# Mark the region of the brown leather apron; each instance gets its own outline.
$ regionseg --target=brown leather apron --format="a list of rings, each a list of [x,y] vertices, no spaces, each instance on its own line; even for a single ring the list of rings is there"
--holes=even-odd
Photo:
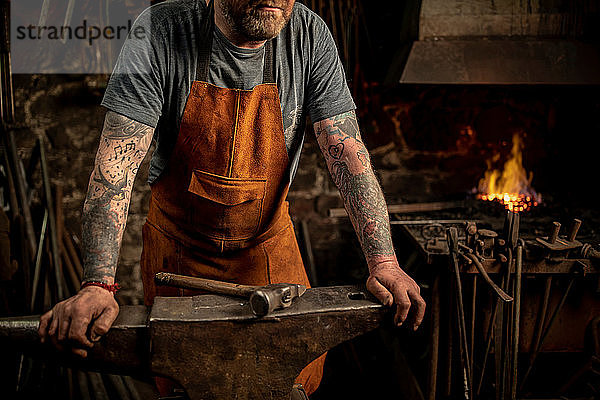
[[[214,21],[214,12],[211,2],[209,18],[203,20],[202,33],[207,40],[202,40],[196,75],[186,105],[176,143],[167,167],[151,188],[152,195],[146,223],[143,228],[143,247],[141,266],[146,305],[151,305],[155,296],[172,296],[193,295],[194,291],[156,286],[153,279],[155,273],[162,271],[251,285],[287,282],[309,285],[299,251],[285,199],[289,188],[289,161],[285,143],[281,109],[275,80],[272,41],[266,42],[263,83],[250,90],[226,89],[207,83]],[[303,384],[308,393],[314,392],[320,383],[325,354],[306,366],[295,382]]]

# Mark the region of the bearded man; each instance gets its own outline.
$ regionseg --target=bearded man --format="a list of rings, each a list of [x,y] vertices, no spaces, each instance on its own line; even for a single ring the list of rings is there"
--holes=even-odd
[[[165,271],[257,286],[281,282],[308,284],[285,199],[297,166],[303,142],[305,116],[310,116],[319,145],[359,239],[369,267],[368,289],[386,305],[396,304],[395,322],[402,325],[412,307],[414,330],[422,322],[425,306],[417,284],[399,267],[392,244],[386,204],[362,142],[352,100],[334,41],[322,19],[295,0],[217,0],[206,5],[202,0],[172,0],[150,7],[139,17],[122,50],[101,104],[108,109],[83,211],[84,274],[81,291],[42,316],[39,329],[40,336],[85,357],[87,348],[110,328],[119,310],[114,298],[114,276],[134,178],[153,138],[156,142],[149,173],[152,196],[143,235],[142,274],[145,302],[150,305],[156,295],[168,296],[190,294],[179,289],[156,287],[153,280],[155,273]],[[306,367],[297,380],[310,395],[320,384],[324,359],[323,355]]]

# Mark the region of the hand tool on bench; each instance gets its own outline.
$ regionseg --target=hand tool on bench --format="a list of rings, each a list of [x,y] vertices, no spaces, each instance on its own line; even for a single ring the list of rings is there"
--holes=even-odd
[[[261,286],[254,286],[238,284],[202,278],[181,275],[163,272],[160,272],[155,275],[155,282],[159,285],[171,286],[181,288],[202,290],[210,293],[227,295],[249,299],[250,308],[255,315],[261,317],[269,314],[275,310],[289,307],[292,303],[294,299],[298,298],[306,292],[306,286],[299,284],[280,283]]]
[[[392,310],[382,305],[364,289],[351,286],[309,288],[304,295],[296,300],[294,307],[278,310],[257,320],[244,301],[230,297],[215,295],[204,295],[189,297],[157,297],[151,309],[144,306],[122,306],[118,317],[109,332],[89,350],[87,359],[79,359],[58,351],[48,344],[40,344],[37,331],[40,316],[0,318],[0,348],[26,351],[34,357],[50,357],[54,360],[69,362],[83,368],[139,377],[149,378],[152,374],[166,376],[180,383],[191,400],[207,399],[288,400],[295,378],[307,364],[334,346],[392,322]]]
[[[479,273],[487,284],[493,290],[495,294],[501,301],[506,302],[512,302],[514,298],[509,295],[492,280],[487,273],[487,272],[475,254],[470,253],[465,256],[470,258],[473,262],[477,269]]]

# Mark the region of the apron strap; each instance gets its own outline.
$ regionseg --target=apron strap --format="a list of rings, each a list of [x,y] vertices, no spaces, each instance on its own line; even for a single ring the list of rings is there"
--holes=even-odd
[[[212,49],[213,28],[214,22],[214,8],[213,1],[209,1],[207,8],[208,15],[203,18],[200,26],[199,35],[200,39],[198,57],[195,80],[207,82],[208,80],[210,56]]]
[[[263,83],[275,83],[275,77],[274,79],[275,74],[274,67],[275,66],[274,59],[273,44],[273,40],[268,40],[264,46],[265,56],[264,54],[263,75]]]
[[[213,1],[209,1],[208,8],[208,17],[202,19],[199,32],[201,40],[199,46],[198,60],[196,69],[195,80],[198,81],[208,82],[209,71],[213,37],[214,25],[214,6]],[[273,40],[268,40],[264,46],[263,82],[264,83],[275,83],[275,68],[273,46]]]

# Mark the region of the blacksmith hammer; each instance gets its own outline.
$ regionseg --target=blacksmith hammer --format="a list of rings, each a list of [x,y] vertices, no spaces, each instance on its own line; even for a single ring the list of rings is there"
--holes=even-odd
[[[261,286],[255,286],[245,285],[175,274],[163,272],[160,272],[155,275],[155,282],[159,285],[171,286],[181,288],[203,290],[210,293],[227,295],[249,299],[249,304],[254,315],[261,317],[269,314],[275,310],[289,307],[295,299],[303,295],[306,291],[306,286],[299,284],[280,283]]]

